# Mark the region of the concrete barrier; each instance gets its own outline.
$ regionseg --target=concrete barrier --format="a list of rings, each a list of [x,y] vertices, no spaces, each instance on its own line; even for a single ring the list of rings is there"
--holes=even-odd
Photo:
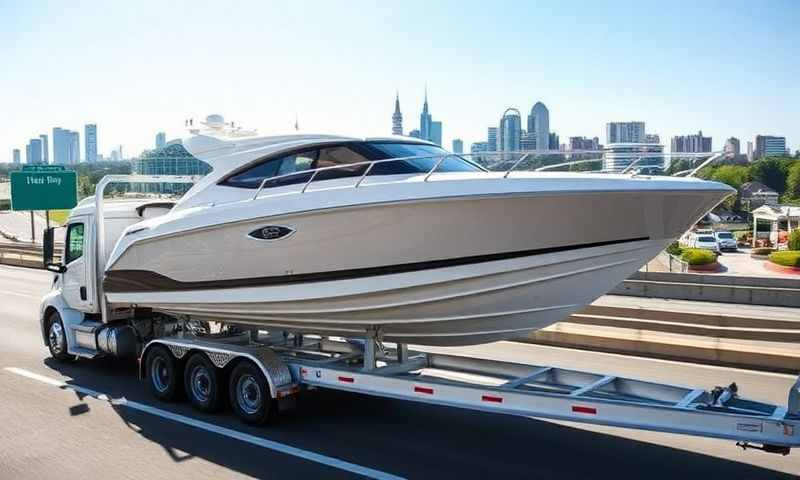
[[[727,275],[712,275],[665,272],[638,272],[612,290],[609,294],[631,296],[706,301],[726,303],[791,307],[800,307],[800,279],[794,279],[763,277],[746,277]]]

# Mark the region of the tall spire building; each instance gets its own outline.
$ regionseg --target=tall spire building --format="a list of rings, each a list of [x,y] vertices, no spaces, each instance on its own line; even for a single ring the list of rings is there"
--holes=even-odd
[[[392,135],[403,135],[402,120],[402,115],[400,110],[399,97],[399,91],[396,95],[395,108],[394,112],[392,116]]]
[[[432,116],[429,112],[427,97],[427,88],[426,86],[423,108],[420,118],[420,138],[434,143],[441,146],[442,142],[442,121],[433,121]]]

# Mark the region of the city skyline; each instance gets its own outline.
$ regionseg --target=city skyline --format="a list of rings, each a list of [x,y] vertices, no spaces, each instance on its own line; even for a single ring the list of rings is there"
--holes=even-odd
[[[264,134],[291,131],[297,113],[303,119],[303,131],[359,134],[384,135],[392,107],[386,92],[401,91],[407,134],[423,100],[423,86],[426,81],[436,118],[444,123],[443,146],[460,137],[466,145],[486,139],[486,127],[496,122],[506,105],[524,107],[540,100],[553,111],[550,129],[564,139],[580,136],[605,138],[606,122],[639,118],[666,143],[671,137],[700,130],[714,139],[714,150],[722,150],[724,139],[733,136],[745,143],[760,135],[784,135],[792,153],[800,147],[800,94],[795,86],[800,70],[793,54],[800,37],[795,27],[800,16],[792,1],[774,1],[765,6],[742,2],[707,2],[693,5],[693,16],[684,16],[685,5],[659,5],[659,28],[651,29],[643,2],[606,4],[556,5],[490,9],[479,3],[451,3],[427,5],[421,19],[414,4],[402,9],[370,4],[301,6],[266,3],[222,12],[212,6],[124,5],[114,9],[72,8],[65,4],[3,4],[0,8],[0,48],[13,72],[1,81],[0,102],[12,114],[0,117],[0,160],[10,160],[13,148],[21,148],[32,137],[59,125],[78,131],[87,123],[98,122],[106,145],[121,145],[133,155],[153,146],[153,131],[167,131],[169,139],[184,134],[183,119],[218,112]],[[345,31],[325,36],[326,27],[335,21],[360,24],[359,31]],[[74,65],[79,58],[92,58],[88,67],[60,77],[51,74]],[[408,38],[426,38],[426,49],[408,49]],[[732,52],[740,61],[722,70],[714,59],[730,58]],[[454,25],[447,35],[432,27],[444,20]],[[369,62],[344,63],[342,51],[350,58],[370,58]],[[387,22],[405,26],[395,32],[384,29]],[[288,43],[301,25],[307,34]],[[313,65],[306,60],[311,51],[319,53]],[[170,75],[141,75],[146,71],[166,71]],[[264,32],[262,18],[277,26]],[[201,49],[186,55],[200,38]],[[290,76],[269,74],[275,71],[293,72]],[[319,70],[338,72],[321,77]],[[445,70],[442,57],[451,59]]]

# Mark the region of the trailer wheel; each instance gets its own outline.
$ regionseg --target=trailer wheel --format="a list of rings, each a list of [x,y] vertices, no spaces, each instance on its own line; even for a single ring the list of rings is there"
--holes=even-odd
[[[214,412],[220,410],[223,400],[222,373],[219,369],[215,367],[205,354],[201,353],[195,353],[188,359],[184,372],[184,383],[187,396],[194,407],[201,411],[208,412]]]
[[[161,345],[155,345],[150,348],[146,358],[146,373],[152,394],[161,401],[170,402],[178,399],[180,393],[181,377],[182,372],[178,365],[178,361],[167,348]]]
[[[54,310],[48,318],[47,337],[48,348],[52,357],[56,360],[62,362],[70,362],[75,361],[77,357],[68,353],[68,348],[66,334],[61,318],[58,312]]]
[[[235,414],[244,422],[253,425],[259,425],[264,423],[268,420],[273,409],[273,404],[268,383],[262,372],[256,365],[249,361],[243,361],[234,368],[230,376],[229,389],[230,404]]]

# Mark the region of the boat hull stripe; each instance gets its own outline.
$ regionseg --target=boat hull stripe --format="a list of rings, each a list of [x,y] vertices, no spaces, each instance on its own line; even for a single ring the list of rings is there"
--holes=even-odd
[[[474,264],[598,247],[643,241],[648,241],[648,236],[599,242],[568,245],[528,250],[410,263],[395,265],[309,273],[221,280],[191,281],[187,282],[176,280],[153,271],[143,270],[113,270],[106,272],[103,284],[105,292],[110,293],[163,291],[184,291],[239,288],[283,285],[314,282],[343,280],[411,272]]]

